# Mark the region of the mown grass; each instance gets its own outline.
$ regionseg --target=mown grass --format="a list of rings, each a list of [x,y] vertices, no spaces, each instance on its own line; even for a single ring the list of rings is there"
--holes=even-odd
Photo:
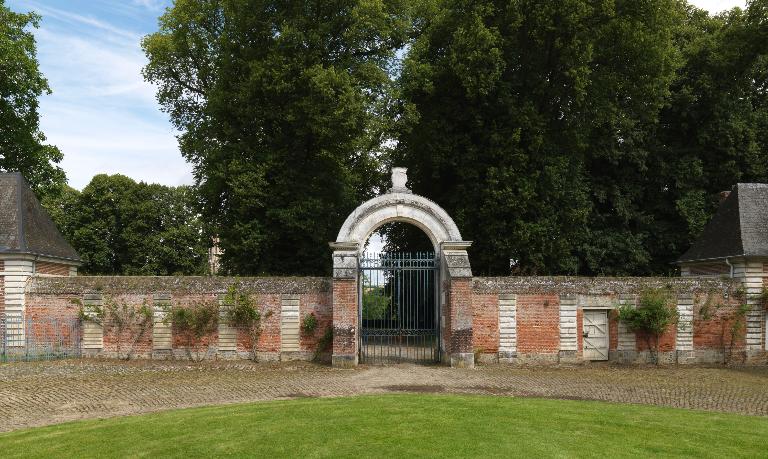
[[[0,454],[4,457],[209,457],[213,456],[312,457],[623,457],[637,456],[754,457],[767,456],[768,418],[645,406],[616,404],[599,402],[454,395],[408,395],[404,394],[325,399],[304,399],[179,410],[137,416],[75,422],[0,434]]]

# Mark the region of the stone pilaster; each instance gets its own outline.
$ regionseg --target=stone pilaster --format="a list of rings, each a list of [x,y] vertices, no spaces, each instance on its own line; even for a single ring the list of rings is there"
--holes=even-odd
[[[516,357],[517,349],[517,340],[516,333],[517,329],[516,316],[516,294],[499,294],[499,350],[498,357],[500,362],[513,362]]]
[[[448,301],[447,315],[445,324],[447,353],[450,357],[450,363],[452,367],[459,367],[474,368],[474,353],[472,347],[473,334],[472,303],[472,274],[466,250],[472,242],[457,241],[443,243],[441,249],[448,291]]]
[[[331,246],[334,250],[333,257],[333,336],[332,365],[336,367],[352,367],[358,365],[358,300],[357,283],[358,261],[358,245],[351,243],[332,243]]]
[[[678,297],[677,304],[678,319],[676,337],[675,348],[677,356],[677,363],[695,363],[695,356],[693,346],[693,332],[694,297],[690,294],[683,294]]]

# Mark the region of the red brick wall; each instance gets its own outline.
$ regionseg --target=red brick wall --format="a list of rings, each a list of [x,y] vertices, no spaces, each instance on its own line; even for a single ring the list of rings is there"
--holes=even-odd
[[[668,331],[659,337],[658,347],[658,351],[662,352],[675,351],[676,328],[673,324],[668,330]],[[636,349],[639,351],[646,351],[649,349],[645,335],[641,333],[636,333]]]
[[[115,356],[119,353],[122,358],[129,352],[137,356],[147,356],[151,355],[152,349],[152,327],[151,320],[144,330],[142,335],[141,327],[135,326],[123,329],[118,335],[118,328],[115,323],[107,320],[103,324],[104,335],[103,344],[103,351]],[[125,305],[134,309],[138,313],[139,308],[141,308],[146,301],[148,307],[152,307],[152,295],[117,295],[109,299],[119,307]],[[138,316],[136,320],[141,320]]]
[[[609,329],[609,350],[614,351],[618,349],[618,327],[619,323],[618,318],[616,311],[608,311]]]
[[[218,339],[218,330],[214,330],[213,333],[188,343],[188,337],[174,326],[172,326],[172,345],[174,349],[186,349],[189,343],[193,348],[197,347],[201,352],[209,346],[215,344]],[[206,295],[172,295],[170,302],[173,308],[191,307],[197,302],[218,302],[218,296],[214,294],[208,294]],[[104,339],[105,350],[114,350],[114,348],[107,346],[107,342],[112,340],[108,336],[110,330],[106,329]],[[139,301],[144,297],[138,297],[134,300]],[[146,299],[151,302],[151,295]],[[134,304],[141,304],[140,302]]]
[[[329,295],[324,293],[310,293],[301,295],[300,300],[300,319],[302,324],[307,314],[314,314],[317,320],[317,328],[310,334],[301,331],[301,341],[300,346],[302,351],[315,352],[317,348],[318,342],[326,332],[328,328],[333,326],[332,319],[332,314],[331,299]]]
[[[55,343],[61,343],[66,347],[78,345],[74,342],[79,336],[79,325],[78,319],[79,306],[73,301],[76,297],[71,296],[59,297],[34,297],[27,296],[26,301],[25,317],[29,322],[27,332],[33,335],[27,337],[28,341],[40,344],[48,342]]]
[[[69,276],[70,269],[69,265],[62,264],[49,262],[36,262],[35,267],[36,273],[41,274],[52,275],[65,276]]]
[[[724,346],[731,345],[731,330],[736,323],[738,304],[724,300],[720,295],[707,300],[706,296],[698,298],[694,307],[694,333],[693,340],[695,349],[711,349],[722,350]],[[736,338],[734,342],[734,349],[743,349],[745,345],[744,338],[745,324],[743,318],[738,321]],[[709,320],[702,319],[709,318]]]
[[[63,294],[29,294],[27,298],[26,317],[36,323],[39,339],[44,339],[46,332],[51,340],[56,336],[50,325],[52,319],[65,324],[72,329],[72,323],[76,323],[80,306],[76,303],[83,295]],[[256,303],[262,313],[261,331],[257,348],[258,353],[279,353],[281,349],[281,294],[255,294]],[[318,328],[312,336],[302,337],[303,350],[314,351],[317,342],[331,322],[330,292],[312,292],[300,295],[300,306],[303,312],[314,312],[319,320]],[[171,304],[175,306],[189,305],[198,301],[218,301],[218,294],[184,294],[171,294]],[[152,307],[153,295],[122,294],[120,295],[104,295],[105,299],[110,296],[114,301],[131,305],[138,308],[145,302]],[[115,328],[108,323],[104,323],[104,346],[102,351],[107,355],[116,355],[118,341]],[[152,330],[151,325],[134,347],[134,355],[146,357],[152,354]],[[249,333],[244,330],[238,330],[237,346],[238,352],[247,353],[251,350]],[[121,336],[121,348],[124,355],[140,330],[125,330]],[[209,345],[216,346],[219,331],[215,331],[194,345],[199,345],[201,351],[205,351]],[[185,337],[173,330],[173,349],[184,350],[187,344]]]
[[[553,354],[559,352],[559,295],[517,295],[517,352],[524,354]]]
[[[473,309],[473,337],[472,341],[474,350],[484,353],[497,353],[499,345],[499,296],[491,294],[475,294],[472,299]]]
[[[576,314],[577,320],[577,325],[576,329],[577,335],[577,355],[582,356],[583,354],[583,318],[584,314],[583,312],[583,308],[579,307]]]
[[[279,353],[281,348],[280,324],[281,320],[281,294],[262,294],[260,295],[255,295],[256,306],[261,314],[261,319],[257,344],[256,349],[256,353]],[[236,346],[238,353],[245,354],[252,352],[252,336],[251,331],[243,329],[238,329]]]
[[[334,329],[333,350],[333,355],[348,355],[353,356],[356,354],[357,342],[357,285],[355,279],[333,279],[333,325]]]
[[[82,297],[82,292],[105,291],[104,296],[115,295],[108,292],[120,283],[142,294],[115,294],[117,300],[140,306],[145,300],[151,305],[154,293],[171,291],[171,304],[187,304],[193,301],[215,301],[228,281],[182,278],[153,278],[141,281],[136,278],[89,278],[40,277],[31,279],[31,285],[43,286],[49,290],[37,290],[33,287],[27,297],[27,318],[76,318],[78,306],[71,301]],[[480,351],[487,354],[497,354],[499,335],[498,312],[499,292],[474,290],[472,279],[453,279],[448,286],[447,306],[444,311],[445,326],[442,330],[447,354]],[[304,292],[299,295],[300,320],[314,312],[319,324],[314,333],[301,335],[300,350],[311,354],[328,327],[334,326],[335,337],[332,350],[335,355],[354,356],[357,348],[357,288],[355,279],[339,279],[332,281],[304,281],[300,285]],[[553,287],[543,292],[516,293],[517,351],[520,356],[550,356],[559,354],[560,346],[559,289],[556,282]],[[281,349],[280,329],[282,289],[289,293],[296,290],[295,281],[286,279],[249,279],[256,302],[263,314],[262,330],[257,348],[260,353],[279,353]],[[704,298],[700,292],[694,313],[694,350],[721,349],[723,327],[730,331],[730,323],[724,318],[735,306],[724,307],[712,320],[702,321],[700,311]],[[609,314],[609,349],[616,350],[618,342],[618,325],[614,314]],[[674,327],[660,341],[660,351],[674,351],[676,333]],[[577,353],[581,356],[583,343],[581,335],[583,312],[580,307],[577,311]],[[115,352],[116,340],[107,323],[104,342],[106,352]],[[151,353],[151,331],[137,344],[136,353]],[[248,352],[250,348],[248,332],[239,332],[238,337],[238,352]],[[646,350],[645,341],[640,336],[636,341],[636,350]],[[175,293],[168,287],[186,285],[185,293]],[[204,343],[216,344],[218,337],[214,332]],[[173,343],[177,349],[184,344],[177,335]],[[739,346],[743,347],[743,334],[739,334]],[[135,282],[146,282],[137,288]]]

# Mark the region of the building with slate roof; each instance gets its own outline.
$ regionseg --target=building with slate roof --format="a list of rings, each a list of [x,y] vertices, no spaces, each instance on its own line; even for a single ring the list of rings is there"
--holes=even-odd
[[[10,320],[24,317],[25,307],[24,288],[31,275],[52,276],[72,276],[77,274],[77,269],[81,264],[79,255],[61,234],[52,220],[20,173],[0,173],[0,317]]]
[[[748,313],[746,343],[748,351],[758,351],[765,349],[762,327],[765,320],[765,308],[759,297],[768,279],[768,184],[742,183],[736,185],[721,203],[715,215],[706,226],[698,240],[678,260],[682,276],[711,277],[720,276],[733,278],[741,282],[747,292],[747,302],[754,305],[753,310]]]

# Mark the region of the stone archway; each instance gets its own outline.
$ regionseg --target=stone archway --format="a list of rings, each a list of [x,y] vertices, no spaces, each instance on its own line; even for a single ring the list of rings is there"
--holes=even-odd
[[[453,220],[440,206],[428,199],[412,193],[407,187],[406,168],[392,168],[392,187],[384,194],[362,204],[350,214],[342,226],[335,242],[330,243],[333,253],[333,324],[334,334],[332,359],[334,366],[354,366],[358,363],[359,339],[358,269],[359,258],[365,243],[372,233],[385,224],[391,222],[403,222],[415,225],[429,237],[440,260],[439,308],[441,312],[440,333],[441,361],[450,361],[451,366],[473,366],[472,339],[471,288],[472,275],[467,253],[471,242],[462,240],[460,232]]]

